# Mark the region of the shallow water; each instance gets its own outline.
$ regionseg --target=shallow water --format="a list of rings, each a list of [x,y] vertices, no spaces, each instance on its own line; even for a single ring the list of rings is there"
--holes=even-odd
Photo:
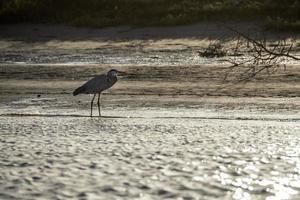
[[[105,97],[102,109],[103,118],[89,117],[88,101],[90,97],[85,97],[82,106],[76,107],[75,102],[66,105],[67,96],[61,95],[54,98],[35,98],[19,97],[12,101],[3,101],[0,111],[1,136],[0,145],[0,199],[7,199],[202,199],[296,199],[300,197],[300,139],[299,112],[290,108],[279,108],[276,103],[264,105],[260,104],[249,104],[229,106],[223,103],[188,107],[180,101],[175,105],[155,107],[153,104],[146,106],[137,100],[135,104],[129,104],[127,98],[113,97],[114,101],[108,103]],[[98,114],[95,107],[94,114]]]
[[[0,199],[104,199],[187,199],[300,199],[300,136],[299,63],[268,77],[258,77],[254,82],[228,87],[222,90],[215,90],[224,85],[224,62],[219,58],[207,59],[198,56],[199,44],[193,42],[191,46],[169,41],[145,44],[137,44],[133,41],[121,45],[117,43],[104,44],[89,40],[88,45],[100,45],[92,48],[79,43],[74,46],[73,42],[54,41],[44,44],[37,42],[20,42],[12,40],[10,49],[2,48],[0,57]],[[109,91],[102,96],[102,117],[89,117],[89,104],[92,97],[87,95],[72,97],[72,91],[89,78],[112,67],[129,72],[128,76],[123,78]],[[94,115],[98,116],[98,112],[95,105]]]

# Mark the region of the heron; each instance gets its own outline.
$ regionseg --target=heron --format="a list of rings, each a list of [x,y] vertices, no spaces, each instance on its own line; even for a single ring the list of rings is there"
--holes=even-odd
[[[97,94],[98,94],[98,99],[97,103],[98,107],[99,117],[101,116],[100,102],[100,98],[101,92],[110,88],[118,81],[117,75],[126,74],[125,72],[119,71],[115,69],[111,69],[105,74],[98,75],[88,81],[81,86],[74,90],[73,95],[74,96],[78,95],[79,94],[94,94],[94,95],[91,101],[91,110],[90,115],[92,118],[93,106],[93,102]]]

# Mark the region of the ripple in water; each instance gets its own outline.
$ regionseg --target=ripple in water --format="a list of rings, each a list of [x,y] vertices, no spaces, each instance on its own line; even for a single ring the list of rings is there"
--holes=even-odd
[[[17,117],[5,117],[0,117],[1,124],[0,155],[1,159],[0,194],[1,199],[26,199],[47,198],[66,199],[70,198],[89,199],[125,199],[141,198],[160,199],[196,199],[200,198],[207,199],[225,198],[242,199],[277,199],[298,198],[300,189],[300,153],[299,124],[295,122],[236,120],[190,119],[162,118],[158,119],[152,118],[104,118],[52,117],[35,116]]]

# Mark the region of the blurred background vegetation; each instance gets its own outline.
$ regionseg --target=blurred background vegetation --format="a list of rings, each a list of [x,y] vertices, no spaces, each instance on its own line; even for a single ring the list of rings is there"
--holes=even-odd
[[[65,24],[78,26],[97,27],[102,27],[123,25],[138,26],[167,26],[189,24],[204,21],[252,21],[263,22],[267,28],[278,30],[293,31],[300,32],[300,0],[0,0],[0,23],[19,23],[23,22],[36,23]]]

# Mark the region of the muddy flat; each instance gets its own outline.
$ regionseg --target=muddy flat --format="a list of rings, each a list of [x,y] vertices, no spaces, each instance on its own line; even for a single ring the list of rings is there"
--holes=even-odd
[[[299,62],[286,60],[286,69],[280,69],[274,74],[263,74],[250,82],[234,84],[234,76],[224,82],[227,63],[221,58],[201,58],[198,52],[213,39],[219,39],[219,26],[206,24],[176,28],[145,28],[141,29],[117,28],[98,30],[77,29],[69,27],[19,25],[1,27],[0,73],[0,199],[267,199],[300,199],[300,77]],[[90,102],[93,96],[87,95],[72,96],[73,90],[95,75],[105,72],[112,67],[127,72],[112,88],[104,92],[101,98],[101,107],[102,117],[98,117],[98,111],[95,104],[94,117],[90,117]],[[239,24],[245,31],[250,24]],[[213,38],[206,37],[210,32]],[[283,35],[288,38],[293,36]]]

